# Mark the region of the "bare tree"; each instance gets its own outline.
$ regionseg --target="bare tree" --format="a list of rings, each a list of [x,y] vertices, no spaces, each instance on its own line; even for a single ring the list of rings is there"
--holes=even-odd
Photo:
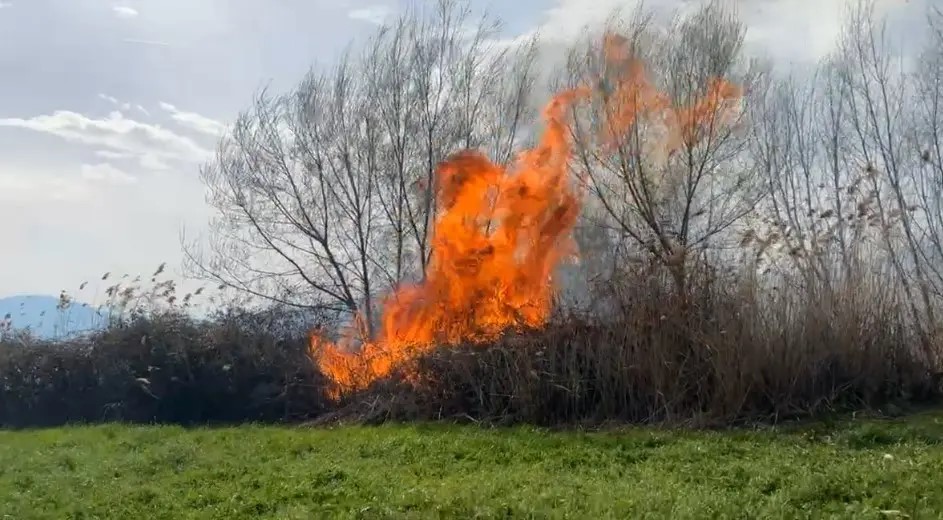
[[[940,267],[929,253],[928,246],[939,240],[930,224],[934,219],[932,212],[940,209],[918,204],[922,192],[929,195],[922,173],[925,161],[916,135],[920,133],[919,122],[926,119],[917,110],[919,68],[915,70],[890,46],[886,33],[886,20],[875,19],[872,2],[861,2],[853,9],[839,49],[839,76],[846,85],[852,146],[848,152],[866,173],[873,200],[873,220],[879,227],[885,255],[889,260],[923,342],[925,353],[933,359],[933,338],[943,286]]]
[[[217,212],[208,248],[188,247],[189,271],[257,297],[297,306],[331,309],[346,315],[360,315],[369,335],[376,320],[376,300],[402,281],[422,277],[429,257],[430,235],[436,214],[433,178],[440,161],[461,148],[484,148],[505,161],[516,147],[521,128],[533,112],[530,95],[534,81],[534,41],[505,46],[496,39],[498,25],[489,17],[473,18],[467,5],[456,0],[440,0],[429,10],[410,10],[389,25],[382,26],[359,52],[347,52],[331,71],[314,71],[289,94],[274,97],[263,91],[252,109],[240,117],[232,134],[221,143],[216,160],[202,171],[210,202]]]
[[[760,218],[753,221],[742,243],[755,246],[757,261],[786,259],[809,287],[832,287],[837,279],[846,280],[860,275],[862,264],[874,265],[882,253],[874,244],[880,236],[874,205],[876,194],[869,184],[874,174],[859,166],[850,152],[854,146],[850,117],[849,86],[842,80],[835,62],[827,59],[813,74],[804,77],[790,76],[780,81],[771,89],[758,110],[752,129],[751,157],[764,174],[767,192],[759,211]]]
[[[943,190],[933,153],[938,144],[940,85],[943,74],[940,64],[940,32],[931,30],[931,42],[916,68],[888,46],[885,21],[875,18],[872,2],[861,2],[853,6],[837,51],[823,62],[813,77],[783,80],[765,99],[753,130],[752,156],[767,178],[767,196],[762,209],[764,229],[749,237],[759,247],[758,252],[785,251],[795,274],[799,274],[809,287],[832,287],[838,283],[848,283],[868,274],[891,273],[929,353],[943,287],[941,204]],[[931,15],[931,28],[939,27],[939,12]]]
[[[578,116],[574,131],[578,167],[592,194],[587,215],[644,254],[668,269],[680,294],[684,294],[689,263],[708,249],[728,246],[727,231],[752,210],[760,194],[758,173],[742,156],[749,140],[744,128],[749,117],[750,97],[762,89],[758,70],[743,62],[741,52],[743,28],[735,17],[717,3],[710,3],[692,15],[680,19],[664,33],[653,30],[646,15],[638,14],[627,28],[619,28],[624,37],[608,36],[603,49],[592,47],[570,64],[575,78],[600,77],[605,79],[594,92],[594,101],[588,111]]]
[[[919,59],[914,75],[915,85],[915,102],[911,104],[915,110],[912,121],[916,126],[913,137],[913,152],[919,157],[916,167],[914,184],[918,204],[908,207],[908,214],[922,208],[914,220],[920,243],[924,246],[923,255],[934,283],[935,297],[943,296],[940,291],[943,286],[943,201],[943,10],[937,7],[930,12],[928,17],[929,41]]]
[[[437,166],[447,155],[461,149],[483,148],[493,153],[495,160],[506,161],[516,147],[519,127],[530,121],[534,111],[530,95],[534,82],[533,64],[535,43],[532,39],[519,46],[499,46],[495,40],[497,24],[485,16],[474,23],[466,6],[450,0],[439,3],[432,17],[418,22],[414,14],[407,14],[373,40],[365,60],[369,67],[365,78],[374,88],[371,98],[384,130],[383,140],[390,165],[381,198],[392,232],[395,252],[388,281],[397,283],[407,277],[422,276],[429,258],[430,234],[436,212],[433,188]],[[419,272],[408,272],[405,266],[411,266]]]
[[[209,259],[190,255],[197,272],[254,295],[293,305],[326,307],[349,312],[356,311],[370,294],[368,253],[376,238],[373,227],[375,170],[379,167],[374,151],[366,145],[377,132],[371,115],[363,111],[365,93],[355,81],[350,60],[345,57],[331,74],[310,75],[295,93],[274,98],[262,92],[252,112],[240,116],[231,135],[221,144],[216,161],[203,170],[202,176],[209,190],[209,201],[219,212],[213,226],[212,254]]]

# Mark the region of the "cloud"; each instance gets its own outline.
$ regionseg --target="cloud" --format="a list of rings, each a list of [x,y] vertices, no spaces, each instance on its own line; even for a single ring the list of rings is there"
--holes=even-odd
[[[98,95],[99,98],[104,100],[126,111],[130,110],[132,107],[130,103],[125,102],[121,102],[117,99],[112,96],[100,93]]]
[[[56,136],[69,142],[95,146],[110,152],[121,153],[137,158],[146,169],[166,169],[169,162],[203,162],[211,158],[212,153],[191,139],[159,126],[141,122],[124,117],[120,111],[112,111],[107,118],[95,119],[75,112],[59,110],[48,115],[40,115],[28,119],[12,118],[0,119],[0,127],[13,127],[27,129]]]
[[[137,179],[124,171],[108,163],[82,164],[77,175],[74,170],[68,175],[47,172],[39,173],[34,171],[5,167],[0,168],[0,205],[8,209],[12,206],[33,206],[37,204],[56,202],[67,202],[88,204],[93,197],[102,194],[101,187],[105,185],[121,186],[136,183]]]
[[[162,261],[167,261],[169,276],[180,276],[175,268],[180,262],[180,229],[184,226],[192,233],[202,233],[211,216],[204,203],[201,185],[194,176],[143,175],[130,185],[83,178],[77,166],[70,169],[35,167],[7,162],[0,156],[0,222],[5,223],[5,242],[16,254],[9,256],[0,271],[0,295],[17,294],[56,294],[63,288],[76,287],[83,281],[107,271],[147,275]],[[194,289],[196,284],[179,279],[181,294]]]
[[[123,42],[128,43],[142,45],[168,47],[172,45],[168,42],[153,40],[134,39],[130,38],[122,39]]]
[[[120,18],[133,18],[138,16],[139,12],[135,9],[131,7],[122,5],[112,5],[112,10],[115,15]]]
[[[77,178],[41,175],[27,175],[16,173],[0,172],[0,200],[4,205],[43,202],[79,201],[86,199],[93,193],[88,184]]]
[[[732,6],[744,26],[744,57],[766,60],[776,65],[776,70],[788,71],[795,66],[801,69],[819,61],[835,50],[849,12],[856,0],[838,0],[823,3],[818,0],[731,0],[724,5]],[[554,0],[541,13],[537,23],[520,31],[489,42],[492,53],[507,50],[536,38],[538,42],[536,57],[539,84],[544,85],[563,67],[572,44],[587,37],[594,38],[607,27],[619,28],[620,24],[630,21],[640,11],[652,15],[652,27],[660,29],[669,28],[676,15],[689,15],[705,3],[686,0],[659,0],[655,2],[640,0]],[[875,0],[875,15],[888,15],[890,20],[899,19],[889,27],[893,38],[915,39],[922,21],[918,13],[925,13],[929,3],[939,0]],[[803,35],[797,45],[797,35]]]
[[[81,171],[82,178],[91,181],[98,181],[109,182],[119,184],[128,184],[136,182],[136,178],[108,163],[101,163],[97,164],[82,164]]]
[[[180,229],[185,224],[190,235],[199,235],[217,214],[204,201],[205,188],[198,175],[198,165],[214,155],[216,136],[187,127],[158,105],[162,99],[184,112],[197,113],[228,124],[268,77],[275,85],[293,85],[315,61],[332,60],[348,40],[373,31],[373,25],[349,20],[346,12],[355,7],[384,3],[396,5],[392,0],[358,0],[349,4],[334,0],[267,2],[220,0],[158,0],[147,2],[135,0],[0,0],[9,9],[0,9],[0,61],[23,65],[12,83],[0,73],[0,220],[7,225],[8,260],[0,271],[0,295],[19,292],[58,294],[58,289],[105,270],[149,274],[161,260],[175,266],[180,260]],[[105,181],[112,176],[94,167],[105,163],[136,178],[129,185]],[[140,13],[136,17],[120,18],[112,6],[129,6]],[[36,23],[3,25],[21,14],[28,14]],[[31,26],[53,27],[54,39]],[[113,110],[120,111],[125,121],[111,121]],[[175,135],[162,140],[158,128]],[[84,178],[83,163],[92,176],[103,180]],[[264,59],[274,52],[286,59]],[[46,62],[46,67],[29,67],[29,63]],[[98,98],[98,92],[115,99]],[[76,114],[56,114],[57,109]]]
[[[382,25],[392,12],[392,11],[388,6],[382,5],[374,5],[363,8],[354,9],[348,12],[348,16],[350,19],[368,22],[377,25]]]
[[[0,9],[12,7],[13,5],[13,3],[12,2],[4,1],[0,1]]]
[[[150,116],[151,114],[145,107],[139,104],[134,104],[127,102],[123,102],[112,96],[100,92],[97,97],[119,108],[124,111],[129,111],[133,109],[146,116]]]
[[[171,114],[173,120],[182,126],[207,135],[215,137],[220,137],[226,132],[227,126],[221,122],[193,112],[189,112],[180,110],[175,106],[169,103],[161,102],[160,107]]]
[[[98,157],[111,160],[118,160],[134,158],[134,154],[127,153],[123,152],[117,152],[109,150],[99,150],[94,153]]]

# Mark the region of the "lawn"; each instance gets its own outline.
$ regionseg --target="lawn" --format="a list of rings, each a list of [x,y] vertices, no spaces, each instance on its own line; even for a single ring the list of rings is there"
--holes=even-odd
[[[933,412],[890,421],[852,420],[766,431],[684,432],[637,428],[601,433],[554,432],[532,428],[490,429],[466,426],[404,425],[326,429],[265,426],[187,429],[169,426],[146,427],[114,425],[23,431],[0,431],[0,518],[466,518],[470,517],[589,518],[781,518],[812,517],[883,518],[943,518],[943,413]]]

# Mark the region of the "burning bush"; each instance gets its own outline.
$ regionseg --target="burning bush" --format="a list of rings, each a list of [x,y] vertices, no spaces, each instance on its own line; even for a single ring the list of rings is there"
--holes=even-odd
[[[651,31],[641,16],[621,36],[611,31],[567,61],[567,84],[547,103],[535,145],[520,147],[534,47],[521,48],[520,70],[509,71],[508,55],[485,59],[485,28],[468,40],[466,12],[441,1],[428,19],[411,15],[379,31],[360,62],[343,59],[334,71],[310,76],[290,96],[259,98],[253,113],[242,116],[203,175],[217,211],[212,261],[188,255],[201,274],[252,296],[351,318],[351,331],[334,342],[320,329],[301,342],[275,338],[269,330],[223,322],[198,326],[188,320],[137,321],[71,347],[0,351],[5,410],[54,410],[52,417],[90,417],[106,408],[122,418],[186,421],[213,418],[302,418],[323,412],[322,392],[339,415],[374,419],[459,417],[549,424],[603,420],[725,422],[800,415],[829,410],[935,397],[940,390],[943,229],[943,169],[930,151],[915,152],[905,135],[940,142],[931,120],[921,128],[901,125],[925,116],[902,108],[941,106],[938,76],[892,78],[879,49],[877,28],[863,12],[852,18],[840,52],[805,91],[774,80],[740,58],[745,27],[713,1],[667,31]],[[587,292],[593,312],[555,306],[565,261],[580,257],[594,266],[601,290]],[[579,252],[574,235],[589,227],[602,244]]]
[[[633,280],[631,296],[613,320],[567,317],[535,330],[510,333],[487,344],[440,348],[424,354],[402,371],[349,398],[335,417],[369,421],[438,419],[533,423],[543,425],[608,422],[671,422],[702,426],[779,420],[854,409],[878,408],[891,402],[904,405],[939,399],[939,369],[922,356],[919,341],[895,298],[877,281],[861,281],[814,299],[809,294],[790,289],[771,301],[757,295],[749,280],[723,284],[698,282],[687,301],[681,302],[666,285]]]
[[[460,152],[444,162],[437,170],[437,217],[432,237],[431,258],[421,283],[399,287],[385,302],[382,324],[377,338],[358,338],[364,342],[357,354],[346,353],[317,334],[312,337],[312,352],[320,368],[335,385],[334,394],[362,388],[392,372],[396,368],[439,345],[490,341],[507,331],[545,326],[553,302],[553,275],[563,260],[575,254],[571,235],[581,209],[581,179],[573,178],[571,128],[568,118],[576,104],[588,101],[596,92],[589,86],[578,86],[556,94],[544,111],[544,130],[536,148],[522,151],[513,165],[505,168],[474,152]],[[705,95],[688,106],[676,106],[649,81],[643,63],[634,55],[629,39],[608,33],[601,48],[607,67],[604,85],[597,77],[588,81],[605,89],[600,153],[609,153],[629,130],[643,122],[664,127],[664,148],[672,152],[684,144],[691,145],[705,137],[704,126],[723,123],[713,118],[728,112],[727,102],[740,98],[740,89],[721,78],[712,78]],[[362,333],[371,327],[356,327]]]
[[[798,416],[831,410],[932,398],[939,393],[936,358],[927,354],[928,337],[912,325],[896,287],[864,273],[830,279],[782,277],[782,288],[756,278],[752,262],[732,271],[715,264],[688,234],[701,212],[692,211],[705,163],[736,120],[743,89],[721,77],[709,77],[699,97],[681,104],[655,86],[630,39],[609,33],[602,42],[602,73],[555,97],[544,112],[545,130],[536,148],[524,151],[508,169],[494,164],[475,152],[461,152],[443,163],[438,170],[438,214],[433,236],[431,260],[421,284],[401,287],[387,299],[379,334],[351,352],[349,338],[337,346],[314,334],[311,353],[332,384],[331,395],[343,405],[340,415],[374,420],[454,417],[553,424],[604,420],[725,422]],[[622,170],[634,211],[650,238],[632,235],[634,228],[622,221],[624,232],[637,238],[649,267],[634,271],[622,265],[605,280],[608,290],[593,295],[612,304],[614,312],[551,319],[554,273],[574,251],[570,239],[582,207],[584,187],[592,186],[603,206],[607,203],[595,179],[582,178],[573,166],[575,129],[569,120],[578,105],[593,101],[593,127],[578,145],[582,160],[629,162]],[[671,233],[659,212],[680,191],[684,208],[681,232]],[[646,178],[647,161],[662,164],[664,173],[689,179]],[[672,156],[686,153],[687,173],[670,169]],[[719,232],[706,228],[705,242]]]

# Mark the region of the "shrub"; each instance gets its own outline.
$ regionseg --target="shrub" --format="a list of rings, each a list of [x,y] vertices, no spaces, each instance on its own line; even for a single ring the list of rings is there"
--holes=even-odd
[[[105,420],[182,423],[356,419],[362,421],[449,419],[553,425],[608,422],[666,422],[701,426],[779,420],[846,410],[927,402],[940,397],[940,356],[930,356],[892,286],[878,277],[863,277],[826,286],[786,283],[764,288],[754,277],[732,276],[719,282],[708,270],[692,274],[682,298],[669,279],[643,275],[609,282],[605,312],[559,314],[545,329],[511,332],[492,344],[439,348],[398,369],[393,376],[336,403],[325,399],[326,382],[309,357],[305,316],[276,308],[263,312],[229,310],[202,322],[174,313],[157,313],[117,323],[102,333],[57,343],[42,342],[23,336],[0,341],[0,426],[22,427]]]
[[[261,313],[230,311],[201,322],[174,312],[148,317],[139,316],[94,335],[62,342],[28,342],[0,344],[0,425],[20,427],[107,420],[179,423],[296,420],[317,414],[322,409],[320,377],[308,358],[306,334],[291,334],[283,315],[277,310]]]
[[[379,383],[362,393],[349,397],[344,409],[333,416],[371,421],[452,418],[551,425],[566,423],[614,421],[683,423],[702,425],[771,421],[837,411],[925,401],[939,397],[939,367],[925,357],[897,299],[876,280],[859,280],[833,290],[783,287],[761,297],[754,281],[724,284],[701,279],[683,302],[662,284],[637,282],[618,298],[618,311],[609,319],[568,316],[544,329],[510,334],[494,345],[472,345],[440,349],[404,369],[418,374],[419,386],[394,380]]]

